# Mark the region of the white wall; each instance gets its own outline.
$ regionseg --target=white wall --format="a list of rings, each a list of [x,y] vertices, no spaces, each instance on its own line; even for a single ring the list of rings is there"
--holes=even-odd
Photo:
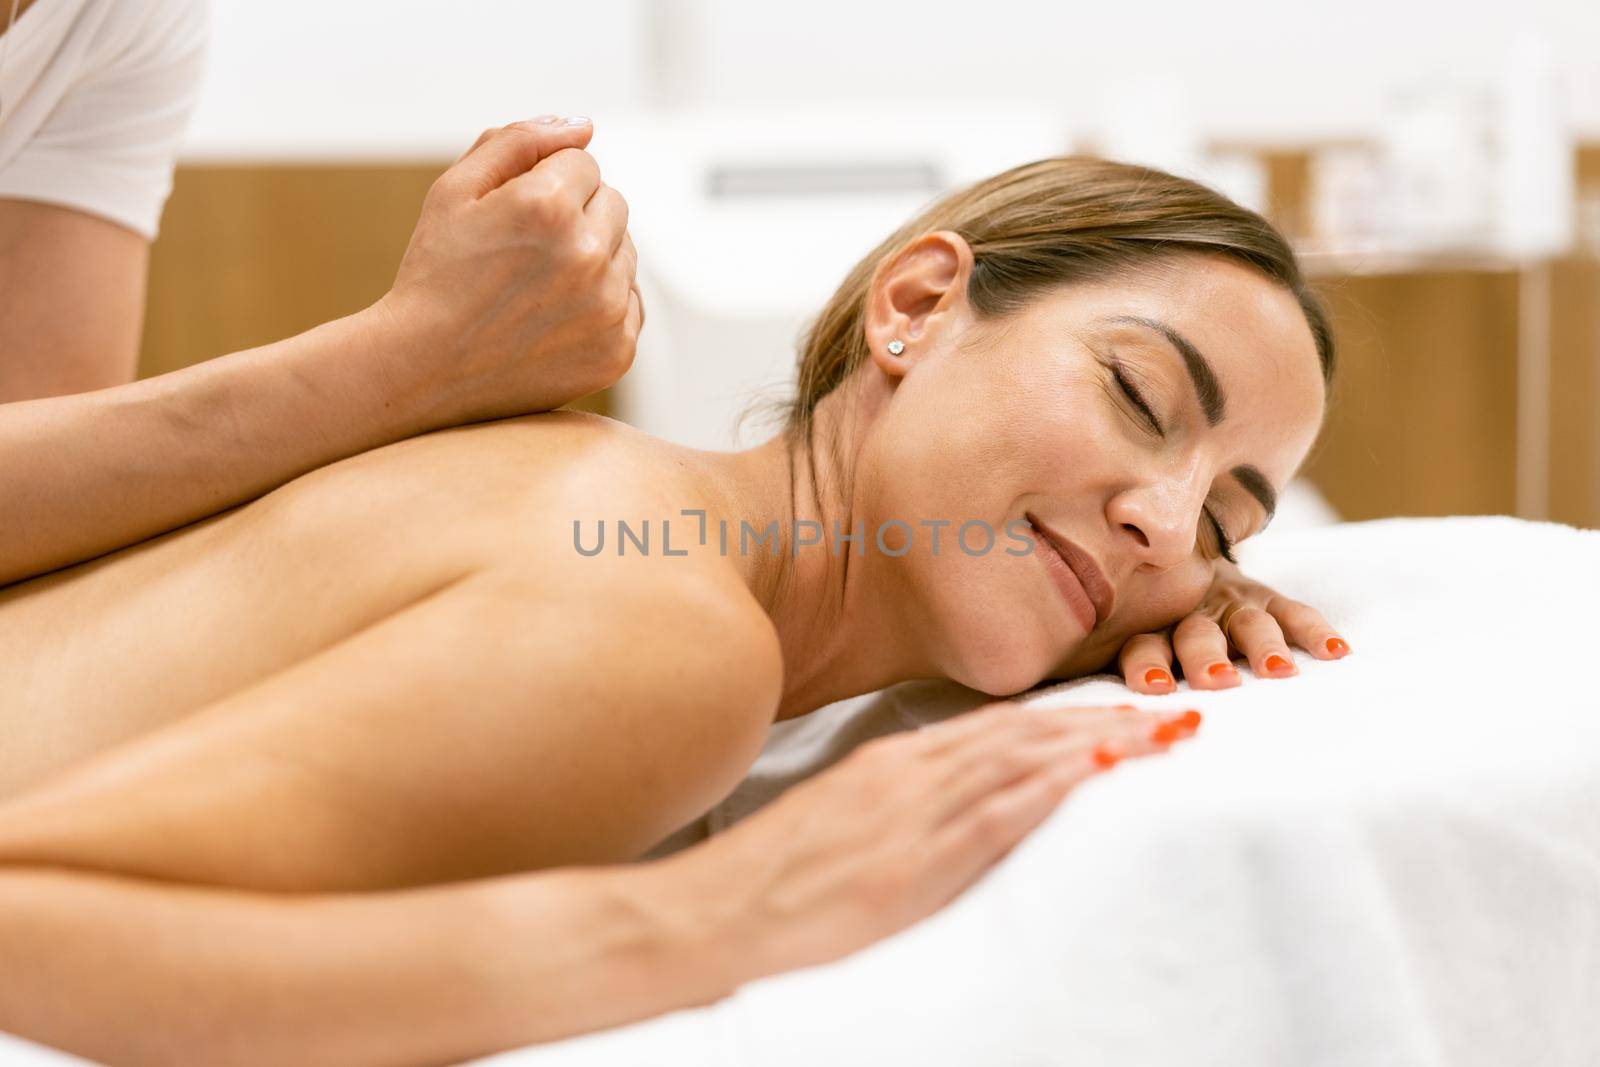
[[[627,110],[641,98],[639,22],[635,0],[584,0],[561,4],[490,0],[443,3],[436,0],[212,0],[215,12],[207,78],[188,138],[189,157],[453,156],[466,148],[482,128],[548,112],[594,114]]]
[[[190,155],[437,155],[462,147],[483,126],[549,110],[607,117],[666,104],[764,107],[791,103],[849,110],[861,100],[899,103],[924,114],[951,100],[997,106],[1020,100],[1062,111],[1080,135],[1112,124],[1129,96],[1157,97],[1195,116],[1208,135],[1290,139],[1366,132],[1379,120],[1393,95],[1408,86],[1488,78],[1517,30],[1531,27],[1548,33],[1566,73],[1570,116],[1582,131],[1600,136],[1600,4],[1589,0],[1507,0],[1491,5],[1352,0],[1331,3],[1159,0],[1138,4],[1041,3],[1037,0],[926,0],[915,4],[830,0],[778,5],[740,0],[573,0],[563,3],[469,0],[452,4],[414,0],[219,0],[209,80],[190,138]]]
[[[620,411],[653,433],[703,447],[728,447],[733,418],[751,396],[786,392],[796,334],[853,261],[908,215],[928,193],[736,200],[709,195],[704,178],[717,163],[934,163],[946,182],[975,179],[1015,163],[1082,145],[1202,177],[1250,206],[1262,207],[1260,171],[1230,174],[1189,165],[1204,138],[1292,141],[1349,136],[1381,138],[1418,164],[1397,186],[1417,193],[1378,229],[1387,239],[1461,201],[1438,193],[1489,186],[1471,151],[1437,151],[1439,131],[1455,130],[1449,110],[1437,115],[1440,88],[1493,86],[1519,32],[1542,31],[1565,81],[1553,94],[1579,129],[1600,137],[1600,0],[1504,0],[1492,9],[1398,0],[1348,0],[1335,4],[1152,0],[1136,5],[999,0],[925,0],[913,4],[834,0],[779,5],[745,0],[570,0],[566,3],[412,0],[218,0],[209,75],[189,141],[189,159],[453,158],[485,127],[548,111],[596,118],[595,150],[607,179],[627,194],[650,315],[638,362],[616,395]],[[1498,211],[1536,237],[1549,229],[1529,206],[1571,203],[1571,191],[1522,181],[1523,200]],[[1429,89],[1435,110],[1407,120],[1399,100],[1415,88]],[[1440,223],[1447,236],[1472,228],[1459,209]],[[1344,198],[1351,218],[1388,201]]]

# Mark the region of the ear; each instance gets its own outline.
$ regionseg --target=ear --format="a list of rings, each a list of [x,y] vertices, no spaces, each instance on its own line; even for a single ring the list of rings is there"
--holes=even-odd
[[[973,265],[973,253],[964,238],[950,230],[926,233],[880,263],[870,286],[864,311],[864,327],[871,360],[886,374],[899,379],[928,352],[930,339],[947,323],[957,317],[951,313],[967,307],[967,288]],[[897,338],[905,346],[899,354],[890,353],[888,345]]]

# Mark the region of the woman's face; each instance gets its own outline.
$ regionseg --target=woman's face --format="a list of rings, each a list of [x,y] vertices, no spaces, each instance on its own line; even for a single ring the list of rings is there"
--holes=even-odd
[[[1197,607],[1221,557],[1213,520],[1235,545],[1262,530],[1270,517],[1262,499],[1281,492],[1316,440],[1324,408],[1324,386],[1311,332],[1294,296],[1245,266],[1217,257],[1182,254],[1139,272],[1044,293],[1015,314],[979,321],[966,302],[962,277],[939,302],[937,313],[918,314],[911,300],[903,316],[881,299],[867,317],[875,360],[864,369],[879,397],[858,461],[857,509],[871,531],[897,518],[914,528],[912,551],[876,561],[906,627],[945,676],[991,694],[1016,693],[1049,678],[1081,675],[1108,665],[1129,636],[1170,625]],[[1046,542],[1020,524],[1038,522],[1094,560],[1110,593],[1109,615],[1087,618],[1060,585]],[[986,553],[982,527],[970,527],[964,552],[955,535],[971,519],[986,523],[997,537]],[[896,362],[878,355],[897,330],[908,347]],[[929,520],[949,519],[934,554]],[[903,541],[903,531],[883,535],[891,550]]]

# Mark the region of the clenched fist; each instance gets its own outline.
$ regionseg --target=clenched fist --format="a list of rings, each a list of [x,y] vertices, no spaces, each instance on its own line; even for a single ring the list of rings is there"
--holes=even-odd
[[[367,311],[392,355],[388,367],[403,389],[423,398],[433,424],[441,426],[547,410],[611,385],[630,368],[644,314],[635,280],[636,252],[627,231],[628,209],[623,197],[602,181],[597,161],[585,150],[594,131],[588,120],[544,117],[484,131],[475,144],[433,184],[391,290]]]

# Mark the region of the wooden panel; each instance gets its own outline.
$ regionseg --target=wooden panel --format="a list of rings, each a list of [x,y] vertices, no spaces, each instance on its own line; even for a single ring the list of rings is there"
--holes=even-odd
[[[1388,516],[1511,513],[1515,505],[1515,405],[1518,286],[1515,272],[1450,271],[1433,273],[1360,275],[1321,284],[1332,313],[1340,351],[1338,377],[1324,432],[1304,471],[1346,519],[1358,520]]]
[[[1586,142],[1576,146],[1574,160],[1577,185],[1581,191],[1584,187],[1600,185],[1600,143]]]
[[[180,166],[152,253],[149,294],[140,361],[141,377],[162,373],[222,354],[278,340],[370,305],[388,289],[408,241],[427,189],[444,165],[376,165]],[[610,407],[601,393],[574,406],[605,412]]]
[[[1600,260],[1575,257],[1554,262],[1551,274],[1551,426],[1550,519],[1575,525],[1600,527]]]

